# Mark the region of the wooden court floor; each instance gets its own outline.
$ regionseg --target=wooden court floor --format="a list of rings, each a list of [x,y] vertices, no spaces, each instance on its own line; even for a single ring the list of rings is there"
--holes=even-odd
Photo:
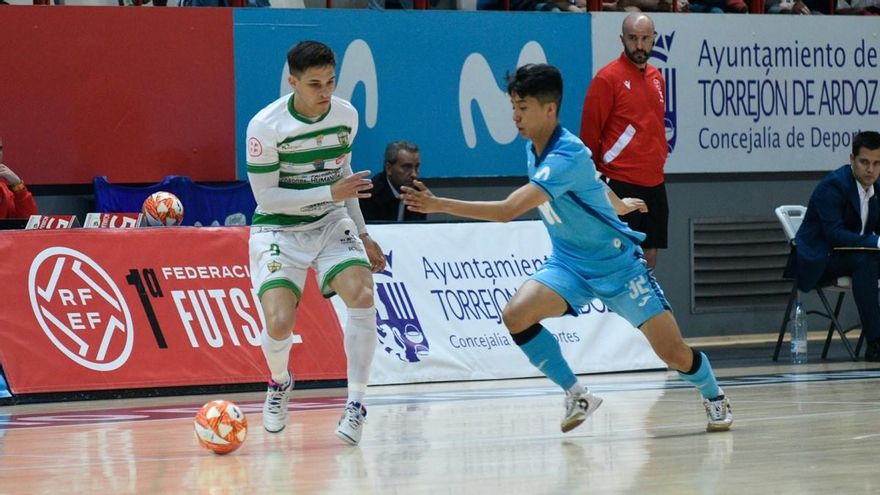
[[[880,403],[880,370],[869,363],[833,362],[794,368],[789,365],[720,369],[721,384],[732,400],[735,421],[732,432],[705,434],[705,416],[696,392],[665,371],[586,376],[582,379],[606,401],[593,417],[568,435],[558,431],[563,399],[546,379],[533,379],[370,388],[367,426],[360,447],[347,447],[332,434],[343,402],[343,389],[297,391],[291,405],[291,424],[280,434],[268,434],[261,428],[261,392],[223,396],[243,406],[250,422],[249,437],[239,452],[219,457],[201,449],[194,440],[191,418],[200,405],[215,396],[200,396],[8,406],[0,410],[0,494],[120,493],[294,494],[630,494],[880,494]]]

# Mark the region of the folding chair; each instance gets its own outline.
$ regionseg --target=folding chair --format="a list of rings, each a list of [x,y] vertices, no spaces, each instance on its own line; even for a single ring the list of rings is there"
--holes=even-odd
[[[838,319],[845,295],[851,289],[852,281],[851,277],[846,276],[837,278],[832,284],[818,286],[813,289],[817,294],[823,305],[824,311],[808,310],[806,314],[814,314],[829,319],[829,327],[821,358],[826,359],[833,333],[837,332],[851,358],[856,361],[864,339],[864,333],[860,336],[855,352],[845,334],[857,326],[844,330]],[[807,208],[801,205],[782,205],[775,209],[775,213],[784,231],[791,246],[795,246],[795,237],[805,215]],[[791,311],[798,298],[798,286],[795,280],[790,294],[773,356],[773,361],[777,361],[790,318]],[[836,304],[832,307],[825,292],[837,292]]]

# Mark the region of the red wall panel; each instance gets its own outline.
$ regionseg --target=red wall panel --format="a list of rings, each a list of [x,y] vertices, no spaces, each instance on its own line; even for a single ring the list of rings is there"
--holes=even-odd
[[[95,175],[107,175],[114,183],[155,182],[167,175],[187,175],[198,181],[235,181],[234,86],[232,35],[232,9],[130,9],[99,7],[62,7],[4,6],[0,13],[0,132],[5,144],[4,162],[30,184],[66,184],[89,183]]]

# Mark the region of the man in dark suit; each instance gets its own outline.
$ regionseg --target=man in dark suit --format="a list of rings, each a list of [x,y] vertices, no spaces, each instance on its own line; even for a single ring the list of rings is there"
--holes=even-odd
[[[407,210],[400,198],[400,187],[405,185],[411,187],[414,179],[419,179],[420,155],[418,145],[405,141],[394,141],[387,145],[384,156],[384,170],[372,178],[373,187],[370,198],[360,199],[360,205],[365,221],[401,221],[426,220],[425,214]]]
[[[796,274],[799,290],[806,292],[816,287],[820,282],[829,281],[841,276],[851,276],[853,281],[852,290],[868,345],[865,357],[866,361],[880,361],[880,303],[878,299],[878,276],[880,272],[880,253],[874,251],[834,250],[841,247],[880,248],[880,205],[878,201],[880,169],[880,133],[867,131],[854,136],[850,162],[827,175],[818,185],[811,196],[803,222],[796,235],[796,248],[787,268],[788,275]]]

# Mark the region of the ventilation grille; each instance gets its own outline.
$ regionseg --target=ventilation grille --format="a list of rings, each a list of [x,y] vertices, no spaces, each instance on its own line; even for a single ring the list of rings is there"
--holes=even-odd
[[[788,242],[778,221],[773,217],[749,217],[745,218],[703,218],[691,219],[691,313],[719,312],[743,310],[769,310],[784,307],[791,290],[791,281],[781,279],[789,251]]]

